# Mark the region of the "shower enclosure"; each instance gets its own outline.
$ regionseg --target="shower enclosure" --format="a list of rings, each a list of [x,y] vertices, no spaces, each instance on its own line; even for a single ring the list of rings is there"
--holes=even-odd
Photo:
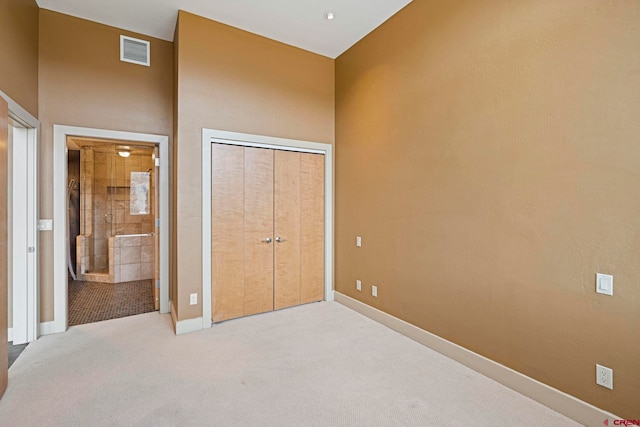
[[[80,233],[80,151],[70,150],[68,153],[67,171],[68,169],[67,200],[67,217],[68,221],[67,248],[68,246],[67,261],[70,275],[73,280],[77,279],[75,272],[77,269],[76,261],[77,257],[76,244],[76,238]]]
[[[134,146],[114,141],[80,140],[74,138],[73,142],[80,150],[80,233],[76,238],[76,277],[80,280],[114,283],[155,278],[155,249],[156,245],[155,230],[155,177],[154,146]]]

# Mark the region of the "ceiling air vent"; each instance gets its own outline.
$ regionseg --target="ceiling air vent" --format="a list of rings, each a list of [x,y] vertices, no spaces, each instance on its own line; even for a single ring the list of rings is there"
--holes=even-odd
[[[141,65],[150,66],[150,42],[121,35],[120,38],[120,57],[121,61],[128,62]]]

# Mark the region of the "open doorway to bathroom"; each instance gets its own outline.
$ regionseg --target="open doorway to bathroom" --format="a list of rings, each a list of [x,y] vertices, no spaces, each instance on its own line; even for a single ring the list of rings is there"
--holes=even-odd
[[[159,290],[156,285],[159,280],[159,241],[155,226],[159,221],[158,171],[155,160],[158,156],[158,146],[148,143],[69,136],[66,140],[67,150],[67,166],[66,201],[67,211],[68,325],[72,326],[154,311],[159,309]]]

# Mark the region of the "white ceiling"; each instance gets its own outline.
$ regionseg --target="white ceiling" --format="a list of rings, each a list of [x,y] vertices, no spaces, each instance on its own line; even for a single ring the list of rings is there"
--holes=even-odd
[[[294,46],[332,58],[338,56],[409,3],[412,0],[37,0],[38,5],[43,8],[166,40],[172,41],[179,8],[180,9]],[[329,21],[324,19],[324,14],[330,11],[335,14],[335,20]]]

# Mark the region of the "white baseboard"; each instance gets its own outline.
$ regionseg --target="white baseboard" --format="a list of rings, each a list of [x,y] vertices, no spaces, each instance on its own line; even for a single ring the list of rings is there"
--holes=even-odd
[[[556,411],[582,424],[590,426],[603,425],[604,419],[621,419],[612,414],[516,371],[449,341],[343,294],[335,291],[335,301],[340,303],[454,360]]]
[[[325,301],[327,302],[334,301],[335,299],[335,291],[333,290],[326,292]]]
[[[180,335],[184,334],[198,331],[203,330],[203,318],[201,317],[189,319],[178,321],[176,315],[176,311],[174,305],[172,300],[170,312],[176,335]]]
[[[50,321],[48,322],[44,322],[40,323],[39,331],[39,335],[41,336],[46,335],[57,333],[55,321]]]
[[[202,316],[197,318],[188,319],[177,322],[175,327],[176,335],[179,335],[198,331],[203,330],[203,320]]]
[[[53,321],[49,321],[51,322],[44,322],[39,324],[39,336],[48,335],[56,333],[55,322]],[[13,340],[13,328],[8,328],[8,342],[12,342]]]

